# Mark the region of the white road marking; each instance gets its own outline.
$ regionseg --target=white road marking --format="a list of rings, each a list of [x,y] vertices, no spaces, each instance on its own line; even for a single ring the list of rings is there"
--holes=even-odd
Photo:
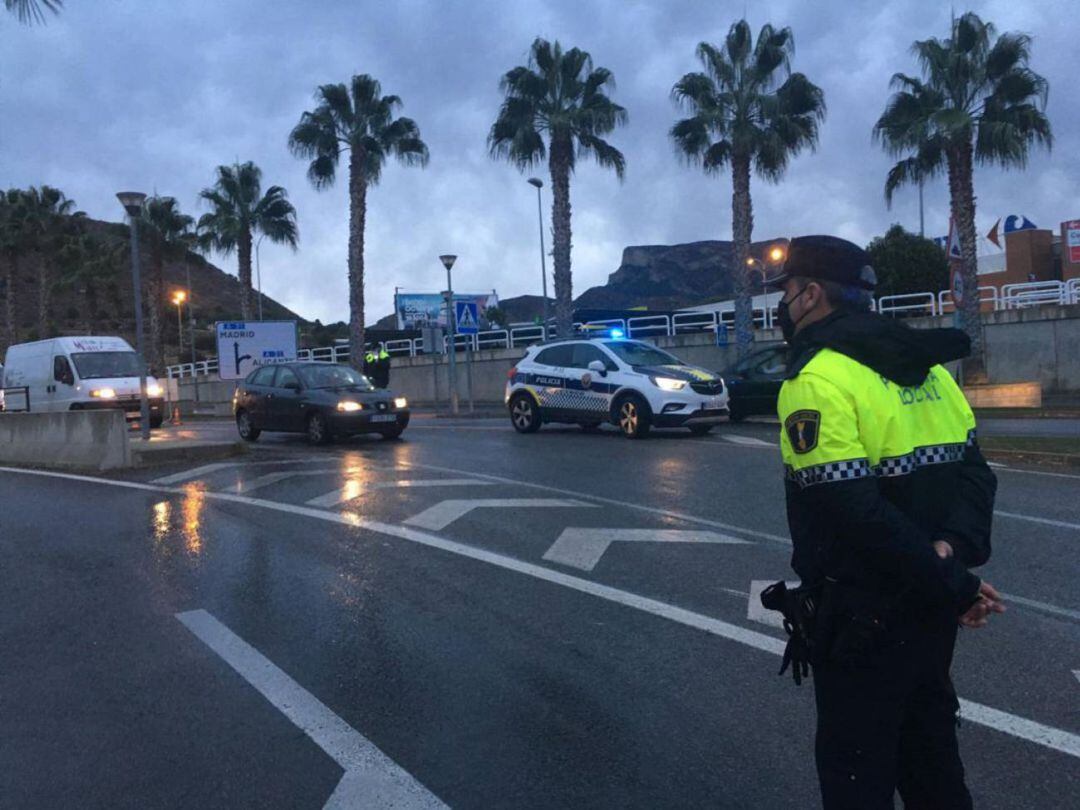
[[[990,461],[986,462],[989,467],[996,468],[1008,469],[1007,465],[1001,463]]]
[[[205,499],[228,501],[321,520],[392,536],[427,547],[444,551],[528,576],[644,612],[779,656],[783,654],[784,642],[774,637],[649,598],[541,566],[398,525],[367,520],[351,513],[321,510],[227,493],[206,492]],[[1080,735],[962,699],[960,703],[966,719],[989,728],[1075,757],[1080,758]],[[49,477],[172,494],[183,494],[183,490],[67,473],[0,467],[1,472]]]
[[[1074,670],[1073,673],[1079,683],[1080,681],[1080,670]]]
[[[459,500],[445,500],[404,521],[406,525],[437,531],[445,528],[474,509],[479,508],[545,508],[568,507],[592,507],[593,505],[574,500],[562,499],[463,499]]]
[[[270,661],[205,610],[177,613],[175,617],[309,737],[345,770],[344,776],[325,807],[344,807],[445,808],[444,804],[364,736],[359,733]]]
[[[1036,470],[1019,469],[997,465],[1005,472],[1029,475],[1039,475],[1049,477],[1063,478],[1075,480],[1080,480],[1080,475],[1050,472],[1046,471]]]
[[[657,515],[681,521],[739,533],[746,536],[765,539],[786,545],[791,545],[790,538],[669,510],[647,506],[643,504],[615,499],[506,477],[434,465],[403,462],[406,466],[413,468],[472,475],[499,483],[512,484],[574,497],[603,504],[612,505]]]
[[[733,544],[751,544],[749,541],[709,531],[695,531],[663,529],[570,528],[564,530],[542,559],[587,571],[592,571],[612,542],[655,542],[678,543]]]
[[[1011,602],[1029,607],[1034,609],[1043,611],[1080,621],[1080,611],[1064,608],[1051,604],[1014,595],[1003,593],[1001,595],[1007,604]]]
[[[240,493],[247,493],[291,478],[317,476],[332,474],[340,470],[340,465],[334,465],[326,469],[314,470],[288,471],[269,473],[250,480],[240,480],[228,487],[229,491]]]
[[[173,474],[154,479],[150,483],[154,484],[169,485],[195,479],[219,470],[238,467],[269,465],[298,464],[317,462],[329,462],[328,456],[302,456],[297,458],[276,460],[223,462],[208,464],[193,468]]]
[[[445,478],[443,479],[409,479],[394,481],[372,482],[359,482],[355,485],[346,484],[346,486],[308,500],[305,504],[315,507],[328,508],[347,502],[373,490],[396,488],[437,487],[446,486],[492,486],[492,482],[468,478]]]
[[[773,448],[778,447],[778,444],[766,441],[752,437],[744,436],[737,434],[730,434],[717,437],[728,442],[745,446],[760,447],[769,447]]]
[[[767,609],[761,604],[760,598],[761,592],[777,580],[751,580],[747,606],[747,619],[783,630],[783,617],[779,612]],[[800,585],[798,581],[787,581],[788,588],[792,588]]]
[[[1080,530],[1080,524],[1014,513],[997,510],[995,510],[993,515],[1014,519],[1022,520],[1039,524],[1071,529]]]

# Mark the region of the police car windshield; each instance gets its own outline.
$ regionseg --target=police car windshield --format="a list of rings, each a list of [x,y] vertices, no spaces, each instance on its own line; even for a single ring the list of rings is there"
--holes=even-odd
[[[346,366],[327,363],[323,365],[302,366],[297,369],[306,388],[338,388],[343,387],[358,388],[364,390],[374,390],[374,387],[365,376]]]
[[[134,377],[139,375],[139,370],[136,353],[131,351],[105,351],[97,352],[72,353],[71,357],[81,379],[92,379]]]
[[[657,348],[647,344],[630,341],[608,341],[602,344],[622,360],[632,366],[683,365],[685,364],[675,357]]]

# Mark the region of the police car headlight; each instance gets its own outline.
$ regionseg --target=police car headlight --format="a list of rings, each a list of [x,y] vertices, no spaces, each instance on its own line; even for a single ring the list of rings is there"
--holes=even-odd
[[[677,391],[686,387],[687,381],[670,378],[658,377],[650,377],[651,381],[659,388],[666,391]]]
[[[90,391],[91,397],[103,399],[116,399],[116,393],[114,389],[110,388],[97,388]]]
[[[147,395],[150,397],[158,397],[163,395],[163,389],[161,385],[156,383],[147,385]]]
[[[339,401],[336,406],[336,409],[340,412],[355,412],[363,409],[363,404],[353,401]]]
[[[398,397],[394,399],[394,407],[397,409],[403,409],[407,408],[408,404],[407,398],[403,397]]]

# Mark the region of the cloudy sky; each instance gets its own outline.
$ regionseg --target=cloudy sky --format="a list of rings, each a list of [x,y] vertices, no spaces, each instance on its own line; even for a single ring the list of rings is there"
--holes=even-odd
[[[438,253],[458,253],[454,287],[465,292],[496,288],[502,297],[540,292],[535,191],[513,167],[489,158],[484,140],[500,103],[499,76],[527,59],[529,43],[538,35],[583,48],[617,76],[615,99],[629,111],[629,123],[609,138],[629,160],[626,181],[582,163],[572,183],[575,294],[606,280],[627,245],[731,238],[730,177],[706,177],[678,162],[666,134],[677,115],[668,95],[676,78],[698,67],[693,51],[700,40],[719,41],[734,20],[746,13],[755,31],[765,22],[794,28],[796,50],[793,66],[824,88],[829,110],[818,149],[795,160],[780,186],[754,181],[755,239],[827,231],[864,243],[897,220],[913,230],[918,226],[917,195],[906,190],[887,211],[881,191],[890,160],[871,143],[870,131],[886,100],[890,75],[917,70],[909,51],[913,39],[947,35],[950,5],[937,0],[651,0],[186,0],[67,0],[64,12],[45,27],[25,28],[0,15],[0,185],[49,184],[60,187],[94,218],[118,220],[117,190],[132,188],[176,196],[190,213],[199,215],[198,195],[219,163],[252,160],[262,167],[266,183],[285,185],[298,211],[301,242],[298,252],[264,243],[261,250],[264,290],[307,318],[346,319],[347,194],[344,184],[316,193],[286,146],[287,135],[321,83],[346,81],[353,73],[370,73],[404,100],[404,114],[416,119],[432,154],[426,170],[391,165],[368,199],[367,278],[369,320],[391,312],[393,289],[438,290],[445,284]],[[1080,69],[1072,0],[971,0],[970,7],[1003,30],[1021,30],[1035,37],[1033,67],[1051,82],[1049,106],[1056,142],[1053,154],[1036,153],[1025,173],[986,168],[977,171],[978,225],[984,233],[998,216],[1022,212],[1043,228],[1080,215],[1080,111],[1074,84]],[[943,180],[926,190],[928,236],[947,230],[947,193]],[[235,274],[235,258],[217,258],[216,263]]]

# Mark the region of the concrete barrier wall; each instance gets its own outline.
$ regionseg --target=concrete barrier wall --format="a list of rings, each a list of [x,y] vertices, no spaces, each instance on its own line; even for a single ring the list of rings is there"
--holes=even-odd
[[[988,373],[992,384],[1037,382],[1047,394],[1080,395],[1080,306],[1045,307],[984,313]],[[522,349],[493,349],[473,353],[470,361],[464,353],[458,355],[457,386],[460,402],[468,403],[470,388],[474,403],[486,406],[502,402],[507,372],[526,351]],[[448,401],[448,365],[446,356],[420,356],[413,358],[395,358],[392,365],[391,388],[418,407],[445,406]],[[659,346],[671,351],[687,362],[721,372],[736,362],[736,350],[733,344],[717,346],[712,333],[691,333],[682,335],[648,338]],[[235,386],[230,382],[204,381],[199,385],[202,403],[218,403],[226,412]],[[758,330],[754,350],[777,344],[782,339],[778,330]],[[953,326],[953,316],[909,320],[910,325],[920,328]],[[182,405],[192,399],[192,381],[183,379],[178,387]]]
[[[131,466],[131,454],[126,421],[121,411],[72,411],[56,413],[0,413],[0,463],[30,465],[38,467],[103,471]]]

